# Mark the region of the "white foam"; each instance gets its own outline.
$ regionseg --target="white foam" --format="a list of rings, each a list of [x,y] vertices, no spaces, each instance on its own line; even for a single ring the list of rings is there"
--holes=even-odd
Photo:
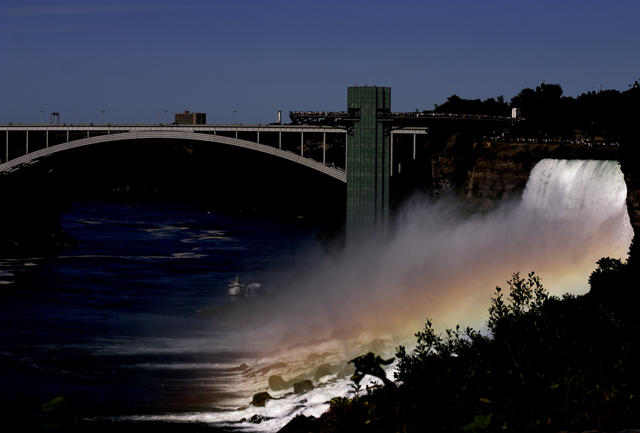
[[[225,411],[215,411],[208,413],[191,413],[164,415],[142,416],[132,416],[120,418],[129,420],[142,421],[201,422],[215,424],[221,427],[237,429],[241,431],[262,432],[270,432],[277,431],[298,415],[319,417],[330,408],[329,401],[335,397],[351,397],[355,396],[351,380],[346,379],[328,383],[320,383],[314,390],[299,394],[268,391],[275,399],[266,401],[265,407],[250,406],[250,400],[245,400],[243,406],[239,408],[232,406]],[[361,395],[366,393],[366,388],[379,385],[379,380],[366,376],[361,383],[362,388]],[[265,418],[260,424],[254,424],[248,421],[255,415]],[[387,376],[391,375],[392,367],[388,367]]]
[[[150,363],[136,364],[125,366],[128,368],[134,369],[157,370],[161,369],[176,370],[206,369],[230,369],[237,366],[235,362],[233,363]]]
[[[207,257],[207,255],[203,254],[198,254],[191,252],[183,252],[181,253],[174,253],[171,255],[175,258],[182,258],[180,259],[189,258],[196,258]]]
[[[78,220],[77,222],[84,224],[90,224],[94,225],[103,224],[103,222],[102,221],[90,220]]]

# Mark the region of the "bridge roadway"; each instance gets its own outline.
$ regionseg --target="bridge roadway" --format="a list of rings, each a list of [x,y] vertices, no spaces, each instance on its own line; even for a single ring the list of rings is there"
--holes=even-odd
[[[344,143],[345,160],[346,162],[346,129],[324,126],[264,125],[194,125],[104,124],[64,124],[60,125],[42,124],[32,125],[0,125],[0,138],[3,134],[5,139],[0,146],[5,151],[0,153],[0,173],[6,174],[60,152],[84,146],[88,146],[100,143],[118,143],[126,140],[159,139],[190,140],[214,144],[235,146],[260,152],[282,158],[318,171],[346,183],[346,167],[341,168],[331,161],[327,161],[327,135]],[[305,155],[305,143],[308,151],[310,144],[309,133],[315,133],[315,139],[322,135],[322,161],[317,161]],[[292,147],[301,150],[299,154],[283,149],[283,143],[297,140],[298,134],[301,140]],[[38,145],[34,145],[34,139],[37,135]]]

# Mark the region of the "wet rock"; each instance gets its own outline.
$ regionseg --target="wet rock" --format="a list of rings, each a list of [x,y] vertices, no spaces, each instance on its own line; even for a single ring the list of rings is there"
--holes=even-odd
[[[346,378],[344,374],[341,372],[339,373],[338,373],[336,377],[338,377],[336,378],[342,380]]]
[[[309,380],[308,379],[300,382],[294,383],[293,387],[294,389],[294,393],[298,394],[306,391],[310,391],[314,389],[313,383]]]
[[[312,416],[307,417],[303,415],[299,415],[295,417],[281,429],[276,433],[319,433],[321,430],[321,425],[318,419]]]
[[[354,365],[352,364],[347,364],[343,369],[341,373],[345,376],[347,377],[352,376],[355,372],[356,370]]]
[[[262,392],[254,395],[252,401],[252,405],[256,407],[261,407],[265,406],[267,400],[272,399],[274,398],[268,393],[266,392]]]
[[[248,367],[249,366],[245,363],[244,363],[239,366],[228,369],[228,371],[243,371],[247,369]]]
[[[301,373],[291,379],[290,382],[293,383],[299,382],[301,381],[309,378],[309,375],[304,373]]]
[[[311,362],[315,362],[316,361],[324,358],[324,356],[316,353],[312,353],[307,356],[307,361]]]
[[[327,375],[331,375],[332,373],[331,365],[329,364],[323,364],[318,367],[314,376],[314,381],[317,381],[316,382],[322,377]]]
[[[260,424],[263,421],[269,419],[267,418],[257,414],[254,414],[248,421],[248,422],[256,424]]]
[[[303,373],[296,376],[288,381],[289,387],[293,386],[295,383],[303,381],[307,379],[311,379],[313,378],[313,374],[314,373],[311,372],[307,373]]]
[[[282,377],[283,376],[275,375],[271,375],[268,380],[269,386],[270,389],[274,391],[280,391],[288,388],[290,384],[286,383]]]

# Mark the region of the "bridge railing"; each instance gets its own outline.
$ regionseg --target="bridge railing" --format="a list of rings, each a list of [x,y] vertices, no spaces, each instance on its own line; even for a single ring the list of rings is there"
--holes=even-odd
[[[446,113],[441,113],[426,111],[421,112],[394,112],[380,113],[378,116],[379,119],[410,119],[414,118],[419,119],[426,119],[430,118],[437,119],[443,118],[454,119],[466,119],[489,120],[509,121],[526,120],[521,118],[515,118],[508,116],[502,116],[479,114],[468,114]]]
[[[297,117],[303,117],[324,118],[342,118],[351,117],[347,111],[290,111],[290,116]]]
[[[468,119],[483,120],[506,121],[515,121],[526,120],[522,118],[515,118],[508,116],[504,116],[480,114],[439,113],[430,111],[416,112],[395,112],[381,111],[378,115],[378,120],[411,119]],[[359,120],[359,116],[355,116],[347,111],[290,111],[290,118],[295,121],[302,120],[315,120],[324,119],[347,120]]]

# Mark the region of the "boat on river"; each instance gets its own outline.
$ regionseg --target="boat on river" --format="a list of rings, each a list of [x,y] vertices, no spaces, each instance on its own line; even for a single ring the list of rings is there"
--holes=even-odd
[[[248,295],[249,294],[254,294],[258,293],[263,294],[264,292],[263,288],[262,288],[261,284],[255,283],[253,283],[247,286]]]
[[[239,276],[234,281],[230,282],[228,288],[228,294],[231,296],[250,296],[256,294],[265,294],[264,290],[261,285],[262,284],[254,283],[247,285],[243,282],[239,282]]]
[[[244,296],[248,294],[248,290],[245,284],[238,281],[238,277],[237,275],[235,281],[230,282],[228,288],[228,294],[231,296]]]

